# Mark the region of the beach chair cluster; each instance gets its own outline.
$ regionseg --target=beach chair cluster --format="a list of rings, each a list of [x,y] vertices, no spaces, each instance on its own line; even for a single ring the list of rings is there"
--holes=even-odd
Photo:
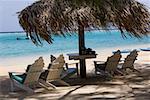
[[[15,90],[15,86],[24,90],[29,91],[27,92],[31,93],[35,91],[29,87],[32,86],[34,86],[38,84],[39,86],[40,84],[38,81],[39,78],[41,73],[44,66],[43,59],[41,56],[39,59],[35,61],[32,65],[28,66],[27,70],[25,71],[27,72],[22,74],[21,72],[20,74],[15,72],[9,72],[9,74],[11,81],[11,91],[14,91]]]
[[[11,81],[11,91],[15,91],[15,87],[17,87],[26,91],[30,93],[34,93],[34,87],[39,86],[44,88],[48,90],[55,89],[56,89],[56,86],[51,82],[56,81],[62,85],[70,86],[69,85],[68,83],[63,80],[67,78],[68,78],[76,73],[77,73],[78,76],[78,63],[73,63],[77,66],[73,68],[69,68],[68,65],[71,65],[66,63],[65,62],[64,57],[63,55],[59,55],[57,58],[51,55],[51,62],[46,70],[43,70],[44,65],[44,61],[42,57],[39,57],[32,65],[28,65],[26,72],[22,74],[20,74],[13,72],[9,72],[9,74]],[[117,73],[124,75],[126,73],[126,69],[129,69],[140,72],[134,68],[134,63],[138,55],[136,50],[134,50],[126,57],[122,66],[120,69],[117,67],[119,63],[122,56],[120,50],[116,51],[112,56],[108,57],[106,62],[98,61],[94,61],[95,69],[95,73],[98,75],[107,75],[111,77],[112,77]],[[66,67],[63,66],[66,65]]]
[[[95,74],[100,75],[107,75],[111,77],[112,77],[116,74],[114,73],[120,73],[118,74],[124,75],[126,74],[126,70],[129,69],[133,71],[135,71],[140,72],[134,68],[134,63],[136,59],[137,61],[136,57],[137,59],[138,54],[136,50],[131,51],[129,55],[125,58],[124,62],[121,68],[118,68],[118,65],[121,60],[120,60],[122,56],[121,57],[121,53],[119,49],[116,53],[115,51],[114,54],[110,57],[108,57],[106,62],[98,61],[94,61],[95,69]]]
[[[56,86],[49,82],[57,81],[63,85],[67,85],[68,86],[70,85],[61,79],[66,78],[70,76],[71,75],[75,74],[77,72],[76,68],[70,68],[64,69],[65,60],[64,59],[63,55],[60,55],[59,57],[52,61],[50,65],[47,70],[43,70],[44,65],[44,61],[42,57],[39,57],[32,65],[28,65],[27,69],[25,73],[21,74],[14,72],[9,72],[9,74],[11,81],[11,91],[15,91],[16,86],[17,87],[26,91],[30,93],[34,93],[35,92],[33,88],[37,86],[43,87],[44,88],[48,90],[55,89],[56,89]]]

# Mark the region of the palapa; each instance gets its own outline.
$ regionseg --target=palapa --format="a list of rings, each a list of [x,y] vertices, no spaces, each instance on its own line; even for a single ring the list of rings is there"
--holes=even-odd
[[[117,28],[121,31],[122,35],[126,37],[127,34],[135,37],[140,38],[145,35],[148,35],[150,32],[150,14],[144,5],[134,0],[41,0],[36,2],[22,10],[19,14],[19,22],[22,27],[31,39],[33,43],[38,44],[36,45],[41,44],[41,40],[45,40],[49,43],[51,44],[53,42],[52,35],[55,35],[64,36],[68,34],[71,35],[73,32],[78,30],[79,38],[79,54],[82,55],[82,48],[85,48],[84,37],[84,29],[87,28],[101,29],[100,28],[108,29],[113,26],[113,27]],[[80,71],[81,77],[86,77],[86,74],[85,59],[80,59]]]

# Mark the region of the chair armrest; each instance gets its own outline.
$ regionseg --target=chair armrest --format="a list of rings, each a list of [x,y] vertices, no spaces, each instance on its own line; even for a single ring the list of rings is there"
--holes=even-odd
[[[95,69],[95,73],[96,73],[101,70],[105,71],[106,63],[99,64],[95,63],[94,62]]]
[[[93,61],[96,62],[107,62],[105,61]]]
[[[76,68],[78,66],[79,62],[75,63],[65,63],[65,65],[66,69],[70,68],[68,66],[72,65],[76,65]]]
[[[136,58],[134,59],[130,59],[126,60],[129,61],[133,60],[134,61],[139,59]]]
[[[7,72],[9,73],[20,74],[26,73],[24,72]]]
[[[105,64],[107,62],[103,61],[94,61],[95,66],[97,64]]]
[[[119,62],[122,62],[126,60],[124,60],[119,60]]]

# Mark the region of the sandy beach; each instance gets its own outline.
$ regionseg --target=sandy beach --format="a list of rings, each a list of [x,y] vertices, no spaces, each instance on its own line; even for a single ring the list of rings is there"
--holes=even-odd
[[[4,58],[0,58],[1,63],[0,64],[0,70],[3,70],[0,72],[0,76],[7,76],[8,74],[8,72],[24,72],[27,66],[28,65],[33,63],[37,58],[41,56],[43,57],[45,66],[43,67],[46,69],[50,62],[50,55],[52,54],[40,54],[38,55],[32,55],[28,56],[14,57]],[[117,49],[122,50],[128,49],[130,50],[142,48],[146,48],[148,46],[146,45],[138,45],[136,46],[131,46],[117,47],[113,48],[115,47],[110,48],[100,49],[96,50],[97,57],[93,59],[88,59],[86,60],[87,70],[88,71],[92,70],[94,67],[94,63],[92,62],[96,60],[101,61],[106,61],[107,57],[112,55],[112,51],[119,50]],[[150,52],[140,51],[138,54],[138,59],[137,57],[136,63],[145,64],[150,64]],[[66,55],[69,53],[61,53],[64,55],[66,63],[74,63],[79,61],[77,60],[69,60],[68,56]],[[122,60],[124,60],[124,58],[129,54],[127,53],[122,53]],[[57,57],[58,56],[60,55],[58,54],[53,54],[53,55]],[[68,52],[71,53],[75,53],[73,52]]]
[[[150,100],[150,8],[150,2],[147,0],[37,0],[0,0],[0,14],[1,12],[0,21],[0,100],[105,100],[109,99],[114,100]],[[51,63],[51,55],[61,58]],[[93,61],[101,61],[103,64],[98,65]],[[17,75],[11,74],[10,72],[18,72],[21,74]],[[76,60],[68,60],[72,58]],[[28,85],[29,87],[24,86],[22,85]],[[63,55],[65,59],[63,61]],[[64,69],[61,67],[67,67]],[[33,90],[30,89],[30,85]]]
[[[0,64],[0,71],[1,69],[0,76],[0,98],[1,100],[6,99],[29,99],[40,100],[38,99],[45,100],[73,100],[102,99],[118,99],[122,100],[126,99],[131,100],[149,100],[150,98],[150,52],[142,51],[138,52],[138,57],[135,63],[135,68],[141,71],[141,73],[131,72],[131,74],[124,76],[115,76],[113,80],[109,81],[108,80],[94,74],[94,65],[93,61],[95,60],[106,61],[107,57],[112,55],[112,51],[119,49],[117,48],[107,48],[109,49],[100,50],[96,51],[98,55],[96,59],[88,59],[86,64],[87,66],[87,71],[88,75],[87,79],[81,79],[77,77],[71,78],[67,80],[64,81],[66,81],[71,85],[70,87],[62,86],[58,86],[56,90],[48,91],[43,90],[45,89],[38,89],[39,92],[33,95],[27,94],[23,91],[15,92],[10,92],[10,81],[8,76],[8,72],[24,72],[28,64],[32,64],[40,55],[33,56],[4,59],[3,60],[3,61],[5,61]],[[50,61],[49,55],[42,55],[44,59],[45,65],[45,70],[48,65]],[[67,63],[72,63],[77,62],[79,61],[69,60],[66,54],[64,55]],[[128,54],[122,54],[122,59],[124,59],[127,55]],[[133,47],[129,47],[128,46],[129,49],[133,49]],[[120,49],[126,49],[126,47]],[[135,48],[140,48],[138,47],[134,47]],[[60,54],[56,55],[57,56]],[[2,57],[1,60],[2,61]]]

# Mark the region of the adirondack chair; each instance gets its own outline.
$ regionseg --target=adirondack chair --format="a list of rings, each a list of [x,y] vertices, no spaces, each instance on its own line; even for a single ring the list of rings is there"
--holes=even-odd
[[[64,85],[70,86],[69,85],[69,84],[62,80],[61,79],[61,74],[63,70],[63,65],[64,67],[65,61],[63,55],[60,55],[59,57],[54,60],[51,64],[51,66],[48,70],[44,70],[46,71],[42,73],[40,77],[40,82],[44,84],[46,84],[44,83],[48,84],[55,89],[56,87],[56,86],[49,82],[51,82],[56,81]]]
[[[28,68],[27,72],[22,74],[19,74],[15,72],[9,72],[9,74],[11,81],[11,91],[14,91],[15,89],[15,87],[17,87],[26,91],[30,93],[32,93],[35,91],[31,88],[29,87],[32,86],[32,87],[38,84],[39,85],[41,85],[38,80],[39,80],[39,78],[44,66],[43,58],[42,57],[38,57],[40,58],[38,59],[31,65],[30,64],[30,68]]]
[[[94,61],[95,69],[95,73],[97,74],[101,74],[106,75],[107,73],[108,76],[113,77],[113,76],[115,72],[116,71],[122,74],[120,71],[118,71],[117,67],[119,63],[121,56],[120,52],[119,51],[115,53],[114,52],[114,56],[113,54],[112,56],[107,58],[107,61],[102,63],[101,61]]]
[[[141,71],[138,71],[138,70],[134,68],[134,63],[136,59],[137,61],[137,58],[138,54],[136,50],[133,50],[125,59],[125,60],[122,66],[122,69],[125,73],[126,69],[130,69],[130,70],[139,72]]]
[[[65,63],[65,65],[61,74],[61,79],[63,79],[63,80],[71,77],[72,75],[77,74],[77,77],[79,75],[78,68],[78,63]],[[56,59],[56,57],[52,55],[50,56],[51,62],[49,65],[50,68],[52,62]],[[71,68],[71,66],[72,66],[72,67]],[[49,68],[48,67],[48,69],[49,69]]]

